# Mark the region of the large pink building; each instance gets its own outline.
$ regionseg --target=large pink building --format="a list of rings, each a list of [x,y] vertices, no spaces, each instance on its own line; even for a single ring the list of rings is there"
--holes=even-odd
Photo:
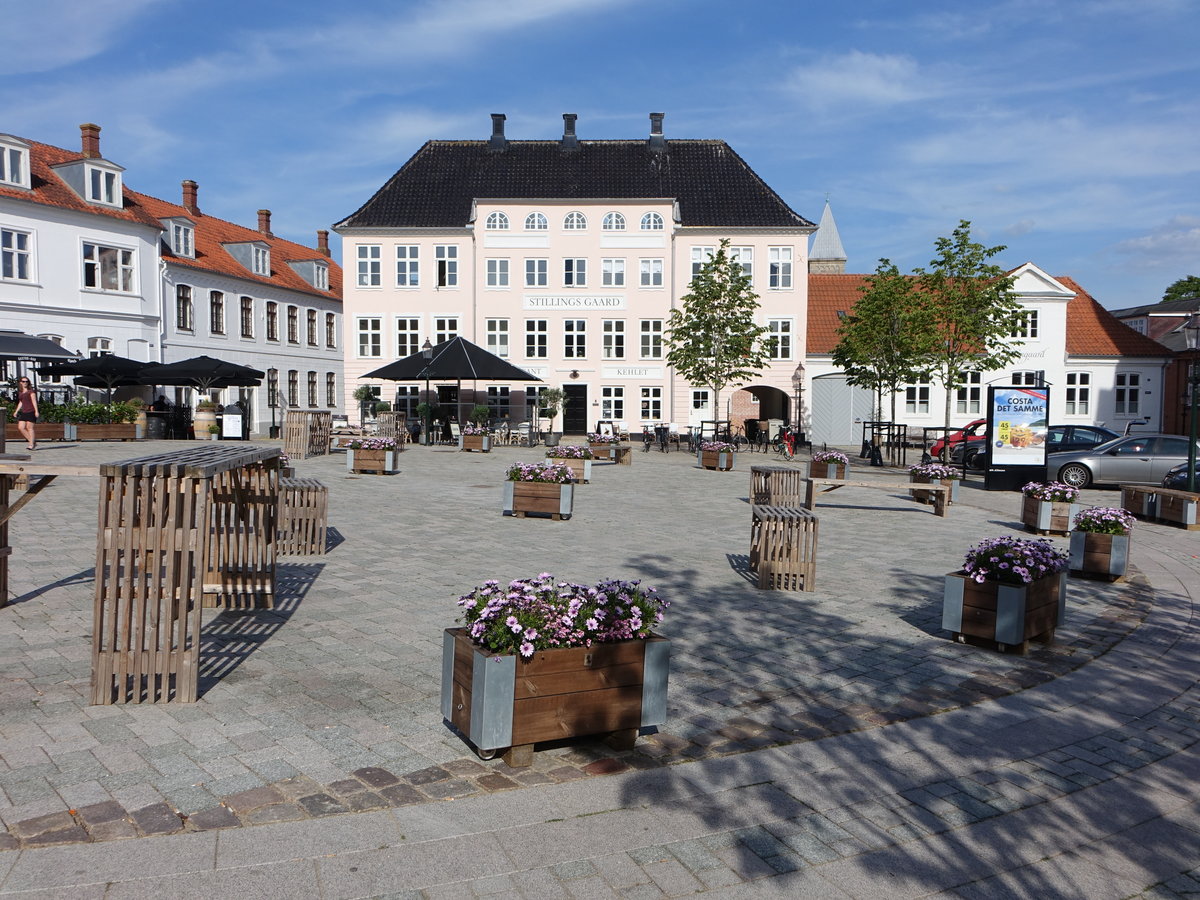
[[[459,334],[568,393],[568,403],[561,424],[567,433],[581,433],[602,418],[623,421],[632,429],[659,422],[693,424],[715,417],[792,419],[794,374],[805,353],[808,238],[815,226],[790,208],[723,140],[666,140],[660,114],[652,114],[649,138],[634,140],[579,140],[573,115],[565,115],[562,140],[509,140],[504,132],[504,115],[494,114],[490,140],[428,142],[359,209],[334,227],[343,236],[346,394],[365,383],[410,409],[423,397],[424,385],[370,381],[364,373]],[[709,390],[686,383],[666,364],[663,329],[697,268],[728,237],[760,297],[759,321],[775,336],[773,361],[752,384],[724,392],[715,411]],[[532,385],[478,384],[478,396],[455,397],[454,386],[441,386],[441,403],[487,402],[495,415],[519,422],[536,416]]]

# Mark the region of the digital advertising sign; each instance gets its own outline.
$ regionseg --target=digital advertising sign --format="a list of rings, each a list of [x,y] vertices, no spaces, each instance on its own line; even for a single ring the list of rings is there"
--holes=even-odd
[[[1013,387],[992,387],[989,391],[988,439],[990,452],[990,466],[1045,466],[1045,443],[1049,419],[1049,387]]]

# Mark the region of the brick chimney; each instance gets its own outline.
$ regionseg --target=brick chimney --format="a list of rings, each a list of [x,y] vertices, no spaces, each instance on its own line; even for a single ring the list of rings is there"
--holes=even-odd
[[[564,127],[564,131],[560,146],[563,151],[579,150],[579,143],[575,129],[578,114],[568,113],[563,115]]]
[[[268,237],[273,237],[271,230],[271,211],[267,209],[260,209],[257,211],[258,219],[258,231]]]
[[[189,213],[197,216],[201,215],[198,205],[198,184],[192,180],[185,180],[181,183],[182,189],[182,204]]]
[[[491,113],[492,125],[492,134],[488,143],[488,150],[501,151],[507,149],[507,140],[504,132],[506,116],[501,113]]]
[[[100,151],[100,136],[101,126],[90,123],[80,124],[82,151],[83,158],[94,159],[102,159]]]
[[[653,112],[649,114],[651,126],[650,135],[648,139],[648,147],[655,152],[665,150],[666,144],[663,129],[663,120],[666,114]]]
[[[317,230],[317,249],[325,257],[331,257],[331,253],[329,245],[329,230]]]

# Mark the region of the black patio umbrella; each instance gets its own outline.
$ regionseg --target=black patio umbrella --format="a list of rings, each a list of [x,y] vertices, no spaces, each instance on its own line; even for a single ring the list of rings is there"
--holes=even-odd
[[[137,375],[149,364],[145,362],[109,354],[66,363],[55,363],[37,368],[37,372],[43,376],[73,377],[76,385],[87,387],[104,388],[108,393],[108,401],[111,402],[112,390],[117,387],[142,384]]]
[[[233,386],[251,386],[259,384],[265,373],[253,368],[203,355],[171,363],[150,365],[142,369],[138,377],[139,383],[149,385],[168,385],[191,386],[203,391]]]
[[[462,380],[509,381],[541,381],[541,379],[462,337],[456,337],[372,371],[361,377],[403,381],[453,381],[461,384]]]
[[[75,353],[48,339],[35,336],[14,330],[0,329],[0,362],[11,359],[20,360],[61,360],[78,358]]]

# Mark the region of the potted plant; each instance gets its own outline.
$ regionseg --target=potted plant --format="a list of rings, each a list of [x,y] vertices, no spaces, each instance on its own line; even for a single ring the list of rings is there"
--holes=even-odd
[[[653,633],[669,604],[638,581],[605,580],[591,587],[559,581],[547,572],[506,584],[489,580],[458,600],[464,626],[444,631],[440,711],[446,721],[471,742],[479,756],[487,760],[506,748],[505,761],[511,766],[530,766],[535,742],[606,733],[620,748],[631,749],[640,728],[665,724],[670,641]]]
[[[1021,520],[1027,529],[1041,533],[1049,533],[1065,535],[1070,531],[1072,519],[1080,512],[1080,507],[1075,501],[1079,494],[1078,488],[1059,482],[1042,483],[1030,482],[1021,488],[1023,499]]]
[[[487,426],[490,420],[491,416],[489,408],[484,404],[475,404],[468,415],[468,421],[476,425]]]
[[[436,418],[438,411],[437,406],[423,401],[415,406],[415,413],[421,424],[421,443],[426,445],[431,444],[432,421]]]
[[[735,457],[735,444],[721,441],[705,441],[700,444],[697,453],[698,464],[707,470],[728,471],[733,470]]]
[[[370,386],[366,385],[362,385],[355,389],[352,395],[353,399],[359,403],[360,421],[364,423],[373,417],[376,403],[376,395],[374,389]]]
[[[145,429],[136,423],[141,411],[141,404],[124,401],[109,404],[89,403],[78,397],[63,408],[63,414],[66,424],[69,438],[80,440],[129,440],[142,439]]]
[[[521,518],[528,513],[545,514],[556,520],[570,519],[573,511],[574,476],[570,468],[560,463],[547,460],[533,463],[514,463],[507,471],[502,493],[503,513]]]
[[[491,435],[486,425],[470,423],[464,426],[460,432],[459,447],[460,451],[476,451],[486,453],[491,451]]]
[[[1104,577],[1114,581],[1122,580],[1125,576],[1129,555],[1132,528],[1136,520],[1131,513],[1121,508],[1105,507],[1095,507],[1081,510],[1073,519],[1074,527],[1070,534],[1070,570],[1073,574]]]
[[[843,480],[848,477],[849,459],[846,454],[835,450],[823,450],[813,453],[810,468],[810,478],[822,478]]]
[[[347,446],[347,471],[359,474],[395,474],[397,469],[398,442],[392,438],[380,438],[354,438]]]
[[[547,459],[552,459],[568,467],[572,472],[576,483],[589,483],[593,458],[593,453],[589,447],[573,445],[557,445],[546,449],[545,455]]]
[[[931,462],[910,467],[909,472],[911,482],[921,484],[941,484],[950,488],[948,502],[954,503],[958,500],[960,473],[958,469],[942,463]],[[927,491],[913,491],[914,498],[921,502],[928,503],[932,501],[933,492]]]
[[[219,426],[214,423],[207,426],[210,441],[215,441],[219,439],[220,431]]]
[[[554,423],[560,410],[565,410],[567,402],[566,394],[561,388],[551,387],[541,392],[539,400],[542,405],[542,414],[550,420],[550,430],[544,433],[544,442],[547,447],[557,445],[563,433],[554,431]]]
[[[1044,539],[1000,537],[984,540],[966,552],[963,570],[945,576],[942,625],[961,641],[967,636],[996,641],[1001,650],[1013,645],[1023,653],[1027,639],[1037,637],[1052,643],[1055,628],[1064,621],[1068,556]]]

